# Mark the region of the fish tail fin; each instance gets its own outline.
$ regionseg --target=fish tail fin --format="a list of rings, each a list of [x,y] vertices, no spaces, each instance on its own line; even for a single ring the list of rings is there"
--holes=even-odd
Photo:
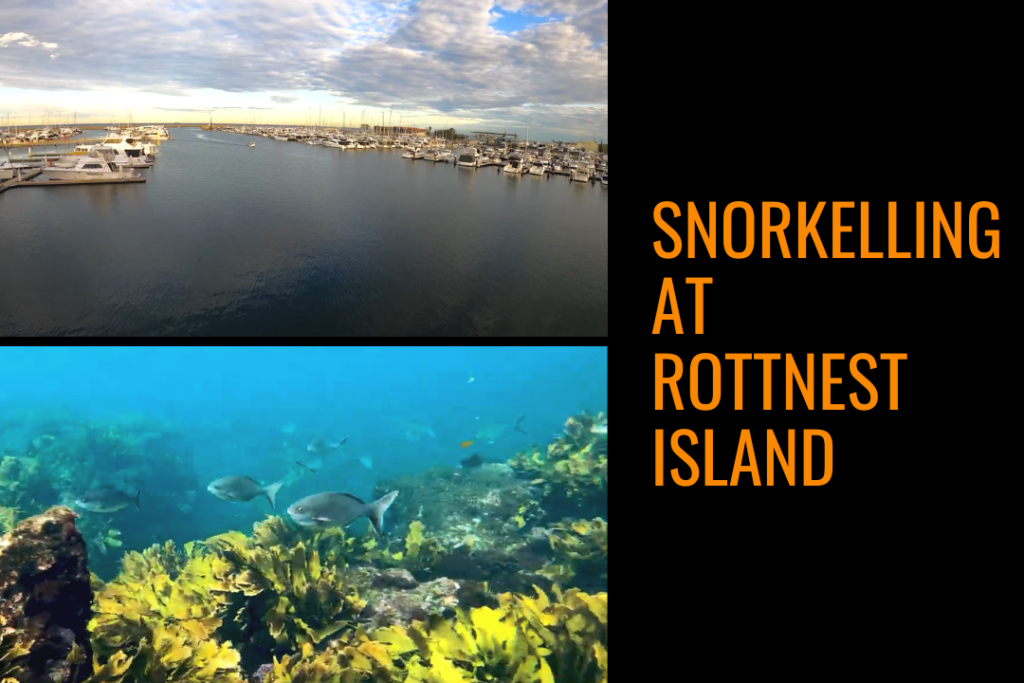
[[[273,509],[276,510],[275,498],[278,491],[286,482],[286,480],[282,480],[266,486],[264,492]]]
[[[366,514],[377,534],[382,536],[382,518],[384,513],[398,495],[398,491],[393,491],[374,502],[369,505]]]
[[[141,511],[140,504],[141,490],[138,490],[135,497],[133,499],[134,504],[137,509],[137,510]]]
[[[359,459],[360,463],[367,469],[372,469],[373,464],[371,456],[361,456]]]
[[[526,416],[524,415],[518,419],[515,424],[514,427],[515,430],[520,432],[524,434],[527,434],[524,430],[520,428],[520,424],[524,421]]]

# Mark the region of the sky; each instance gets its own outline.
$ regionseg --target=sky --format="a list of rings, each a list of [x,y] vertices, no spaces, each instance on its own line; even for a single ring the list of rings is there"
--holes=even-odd
[[[303,125],[309,117],[351,126],[362,122],[437,128],[454,127],[458,132],[507,131],[534,139],[607,140],[607,0],[421,0],[390,2],[359,0],[197,0],[1,0],[0,5],[0,117],[23,126],[76,119],[78,123],[121,121],[180,122],[257,122]]]

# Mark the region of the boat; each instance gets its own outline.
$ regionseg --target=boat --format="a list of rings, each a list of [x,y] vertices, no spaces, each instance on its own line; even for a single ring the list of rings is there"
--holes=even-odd
[[[418,149],[413,152],[413,159],[423,159],[425,155],[425,153],[423,149]]]
[[[508,163],[504,166],[503,171],[506,173],[520,174],[523,170],[523,160],[518,155],[514,155],[509,158]]]
[[[21,163],[8,161],[0,162],[0,180],[10,180],[17,176],[17,170],[26,170],[35,168],[39,168],[39,163]]]
[[[591,175],[589,169],[586,165],[581,163],[571,172],[571,181],[589,182],[591,179]]]
[[[605,174],[601,176],[601,183],[603,186],[607,186],[608,182],[607,181],[607,174]]]
[[[52,180],[91,179],[107,179],[133,177],[141,177],[139,173],[132,171],[126,171],[115,163],[104,159],[103,155],[94,150],[85,156],[66,157],[53,161],[43,169],[46,176]]]
[[[132,158],[140,158],[151,165],[155,160],[156,146],[134,138],[116,135],[117,136],[108,136],[100,143],[91,147],[91,149],[95,149],[99,147],[105,147],[117,150],[125,156]],[[86,146],[80,145],[76,147],[76,151]]]
[[[118,166],[123,166],[133,168],[150,168],[153,164],[152,157],[130,156],[120,149],[104,146],[97,146],[89,153],[100,156],[107,161],[113,162]]]
[[[249,147],[255,147],[256,145],[256,143],[254,142],[250,142],[249,145]]]
[[[476,167],[477,163],[478,151],[474,148],[466,148],[458,157],[457,165],[461,167]]]
[[[288,141],[289,137],[285,135],[273,135],[274,139],[278,141]]]
[[[545,172],[545,167],[543,163],[539,161],[534,161],[529,170],[529,174],[532,175],[543,176]]]

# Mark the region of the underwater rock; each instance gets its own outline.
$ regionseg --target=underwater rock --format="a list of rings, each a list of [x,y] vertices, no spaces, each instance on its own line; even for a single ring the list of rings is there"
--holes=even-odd
[[[457,594],[460,588],[460,583],[444,577],[418,584],[407,570],[397,569],[381,571],[371,567],[365,567],[358,570],[362,575],[358,581],[370,585],[360,594],[369,601],[359,618],[369,622],[369,626],[373,629],[396,624],[407,626],[414,620],[421,620],[432,614],[446,615],[459,605]]]
[[[416,587],[418,583],[409,570],[401,568],[391,568],[381,572],[373,578],[373,586],[379,588],[392,588],[407,589]]]
[[[91,650],[86,626],[91,616],[92,593],[85,541],[75,525],[75,513],[62,505],[23,520],[8,534],[0,538],[0,679],[9,676],[20,683],[78,683],[90,675]]]

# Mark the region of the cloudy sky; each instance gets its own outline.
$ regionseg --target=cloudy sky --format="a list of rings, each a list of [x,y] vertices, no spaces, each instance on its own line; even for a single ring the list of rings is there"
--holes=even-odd
[[[207,122],[211,111],[215,122],[250,121],[304,124],[309,110],[337,123],[380,122],[382,113],[396,124],[455,128],[461,132],[509,130],[540,139],[607,139],[607,0],[414,0],[408,3],[355,0],[0,0],[0,117],[15,116],[18,125],[68,118],[76,111],[79,123],[125,120],[129,110],[134,121]]]

